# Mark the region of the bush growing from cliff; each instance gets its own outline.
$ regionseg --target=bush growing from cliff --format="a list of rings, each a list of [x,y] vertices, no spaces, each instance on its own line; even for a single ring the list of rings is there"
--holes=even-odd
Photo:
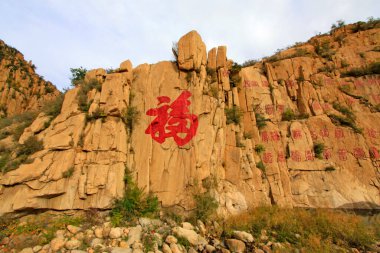
[[[18,156],[25,155],[30,155],[35,153],[43,149],[43,143],[40,139],[39,141],[36,136],[31,136],[23,143],[25,144],[20,145],[19,149],[17,150],[17,154]]]
[[[130,169],[126,168],[124,180],[126,184],[126,187],[123,198],[119,199],[115,201],[113,209],[111,211],[111,220],[114,225],[117,226],[126,221],[129,221],[143,216],[152,217],[157,217],[159,210],[159,202],[157,197],[150,193],[145,193],[143,189],[138,187],[132,179],[132,175]]]
[[[241,109],[237,106],[234,106],[230,108],[225,108],[225,112],[227,120],[227,122],[225,123],[229,124],[233,123],[237,125],[240,124],[241,120],[241,118],[243,115],[243,113]]]
[[[87,70],[85,68],[81,67],[77,68],[70,68],[70,73],[71,71],[72,77],[70,79],[73,86],[76,86],[80,84],[84,81],[85,76],[87,72]]]
[[[309,118],[309,114],[305,113],[297,114],[295,114],[293,110],[289,108],[288,108],[283,112],[282,117],[282,121],[286,121],[297,120],[305,119]]]
[[[217,208],[218,208],[218,204],[214,197],[213,198],[209,192],[204,192],[206,193],[196,194],[195,193],[194,198],[196,205],[195,214],[195,218],[200,220],[205,221],[213,214],[214,214]]]
[[[288,108],[283,112],[282,116],[282,120],[285,121],[290,121],[295,119],[296,117],[295,118],[295,113],[289,108]]]
[[[88,92],[94,89],[95,89],[100,92],[102,87],[100,82],[96,79],[92,79],[87,82],[81,81],[82,85],[81,85],[77,96],[79,108],[82,112],[88,112],[90,106],[92,102],[92,100],[88,101]]]
[[[254,149],[257,154],[260,154],[265,151],[265,147],[264,146],[260,144],[256,144],[254,148]]]
[[[123,120],[126,125],[127,129],[131,132],[136,124],[137,124],[140,118],[140,113],[137,108],[138,107],[132,106],[130,105],[123,113]]]
[[[259,130],[260,130],[266,126],[266,122],[268,120],[260,113],[255,113],[256,125]]]
[[[313,147],[314,153],[317,158],[322,159],[322,157],[324,150],[325,147],[323,143],[317,143],[313,145]]]

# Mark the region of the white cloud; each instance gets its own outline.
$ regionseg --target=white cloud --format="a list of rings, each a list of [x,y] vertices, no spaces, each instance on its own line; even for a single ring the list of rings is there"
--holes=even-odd
[[[2,12],[0,19],[0,38],[24,53],[26,59],[31,60],[37,65],[39,73],[61,88],[69,85],[69,68],[83,66],[87,68],[106,67],[117,67],[119,63],[130,58],[135,66],[145,62],[153,63],[162,60],[171,60],[171,43],[178,40],[180,36],[193,29],[198,30],[209,49],[218,45],[228,45],[228,57],[239,62],[272,54],[276,49],[285,47],[297,41],[305,41],[318,32],[327,32],[332,23],[341,18],[347,23],[363,20],[370,16],[375,16],[380,8],[380,2],[376,0],[339,0],[335,1],[327,0],[312,1],[308,0],[243,0],[239,1],[227,0],[212,1],[198,0],[187,1],[183,0],[170,1],[146,0],[133,1],[123,0],[57,0],[37,1],[21,0],[17,1],[1,0],[0,5]]]

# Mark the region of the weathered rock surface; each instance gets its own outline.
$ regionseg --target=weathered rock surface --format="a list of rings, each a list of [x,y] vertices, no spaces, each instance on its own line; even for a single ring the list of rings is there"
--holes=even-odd
[[[193,31],[182,37],[178,44],[178,65],[171,62],[161,62],[151,65],[145,64],[132,68],[130,61],[123,62],[118,70],[110,74],[101,69],[87,72],[86,81],[96,79],[101,85],[87,92],[88,113],[79,104],[82,86],[66,92],[61,113],[53,120],[48,128],[41,130],[42,114],[23,135],[35,135],[44,142],[44,149],[32,155],[33,163],[21,165],[16,169],[0,176],[0,214],[31,209],[53,209],[58,210],[94,208],[109,209],[115,198],[121,198],[125,188],[123,180],[126,166],[130,169],[138,185],[156,194],[164,207],[177,205],[189,210],[194,207],[193,190],[209,191],[218,202],[220,214],[237,214],[253,206],[268,204],[291,207],[356,208],[380,208],[380,114],[378,110],[380,102],[380,75],[367,75],[359,77],[343,77],[343,73],[353,67],[364,67],[379,60],[380,29],[371,29],[357,33],[346,31],[342,41],[338,30],[330,36],[317,36],[305,43],[284,51],[255,65],[243,68],[234,76],[225,46],[210,50],[207,59],[205,46],[199,34]],[[242,114],[240,122],[227,124],[232,118],[225,112],[239,104]],[[132,110],[140,112],[140,120],[130,125],[124,116]],[[347,120],[347,111],[352,112],[354,119],[339,124],[336,115]],[[313,146],[323,142],[324,148],[320,154],[315,154]],[[293,112],[286,121],[283,117],[285,112]],[[210,180],[217,183],[205,187]]]

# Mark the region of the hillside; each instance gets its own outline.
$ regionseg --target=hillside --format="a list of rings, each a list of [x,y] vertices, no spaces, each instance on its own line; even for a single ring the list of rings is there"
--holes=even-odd
[[[209,194],[219,203],[218,213],[237,214],[250,207],[270,204],[286,207],[353,208],[380,208],[379,188],[380,184],[379,155],[380,142],[379,83],[380,29],[368,23],[334,29],[331,34],[318,36],[244,68],[227,59],[227,47],[212,48],[207,54],[205,45],[197,32],[193,31],[183,36],[173,50],[178,58],[177,62],[161,62],[154,64],[144,64],[133,68],[130,61],[121,62],[120,68],[111,73],[98,69],[87,72],[85,78],[76,83],[76,87],[66,93],[60,114],[55,119],[41,115],[20,135],[19,144],[23,145],[34,138],[41,141],[41,147],[24,152],[29,162],[8,169],[0,177],[0,214],[33,209],[47,209],[62,210],[95,208],[110,209],[115,198],[121,198],[126,188],[123,180],[126,170],[131,171],[138,186],[157,195],[163,207],[179,207],[183,210],[194,209],[193,194]],[[26,69],[18,67],[13,72],[21,87],[33,77],[21,78]],[[8,96],[7,113],[25,110],[34,103],[29,102],[15,109]],[[46,94],[48,90],[41,87],[26,94]],[[21,54],[14,50],[15,59],[22,58]],[[11,60],[7,58],[0,63],[4,66]],[[27,67],[29,73],[33,72],[31,67]],[[22,88],[14,94],[24,92]]]
[[[16,49],[7,45],[0,39],[0,116],[12,116],[26,111],[39,110],[43,106],[44,102],[54,100],[60,93],[51,82],[45,81],[43,77],[36,74],[34,65],[30,62],[25,61],[23,55]]]
[[[259,61],[252,60],[240,65],[227,58],[227,46],[221,46],[208,50],[196,30],[185,34],[172,49],[177,61],[166,61],[133,67],[128,59],[113,71],[73,69],[73,88],[65,93],[63,98],[53,86],[34,73],[32,65],[26,64],[18,51],[3,44],[0,74],[3,78],[3,118],[0,123],[0,250],[16,252],[125,252],[226,252],[380,252],[379,221],[364,222],[354,215],[324,209],[364,209],[378,211],[380,207],[380,24],[378,19],[335,28],[330,33],[316,36],[304,43],[298,43]],[[138,218],[141,216],[160,217],[160,219]],[[193,223],[182,222],[185,218]]]

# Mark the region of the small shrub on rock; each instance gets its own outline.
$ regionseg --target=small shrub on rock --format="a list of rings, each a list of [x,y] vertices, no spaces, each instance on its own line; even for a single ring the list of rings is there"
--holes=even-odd
[[[322,159],[322,156],[324,149],[325,148],[323,143],[317,143],[313,145],[313,149],[316,157],[320,159]]]
[[[229,124],[233,123],[237,125],[240,124],[241,120],[241,118],[243,114],[242,110],[237,106],[234,106],[230,108],[225,108],[225,115],[226,113],[227,122],[225,123]]]
[[[256,113],[255,112],[256,124],[256,125],[259,130],[265,127],[266,125],[266,123],[267,119],[262,115],[264,114]]]
[[[257,154],[260,154],[265,151],[265,147],[262,145],[260,144],[256,144],[254,149]]]
[[[204,221],[208,219],[216,210],[218,208],[218,204],[214,197],[213,198],[209,192],[204,192],[206,193],[198,194],[194,195],[194,199],[196,203],[195,216],[196,219],[202,220]]]
[[[155,217],[158,215],[159,207],[159,202],[157,197],[152,194],[146,193],[133,182],[131,172],[127,168],[124,180],[126,184],[126,187],[123,198],[115,200],[114,206],[111,212],[111,219],[113,223],[117,226],[121,223],[128,220],[132,220],[142,216]]]
[[[18,156],[25,155],[30,155],[39,151],[43,149],[43,143],[40,139],[39,141],[36,136],[31,136],[25,141],[23,145],[20,145],[19,150],[18,148],[17,154]]]

